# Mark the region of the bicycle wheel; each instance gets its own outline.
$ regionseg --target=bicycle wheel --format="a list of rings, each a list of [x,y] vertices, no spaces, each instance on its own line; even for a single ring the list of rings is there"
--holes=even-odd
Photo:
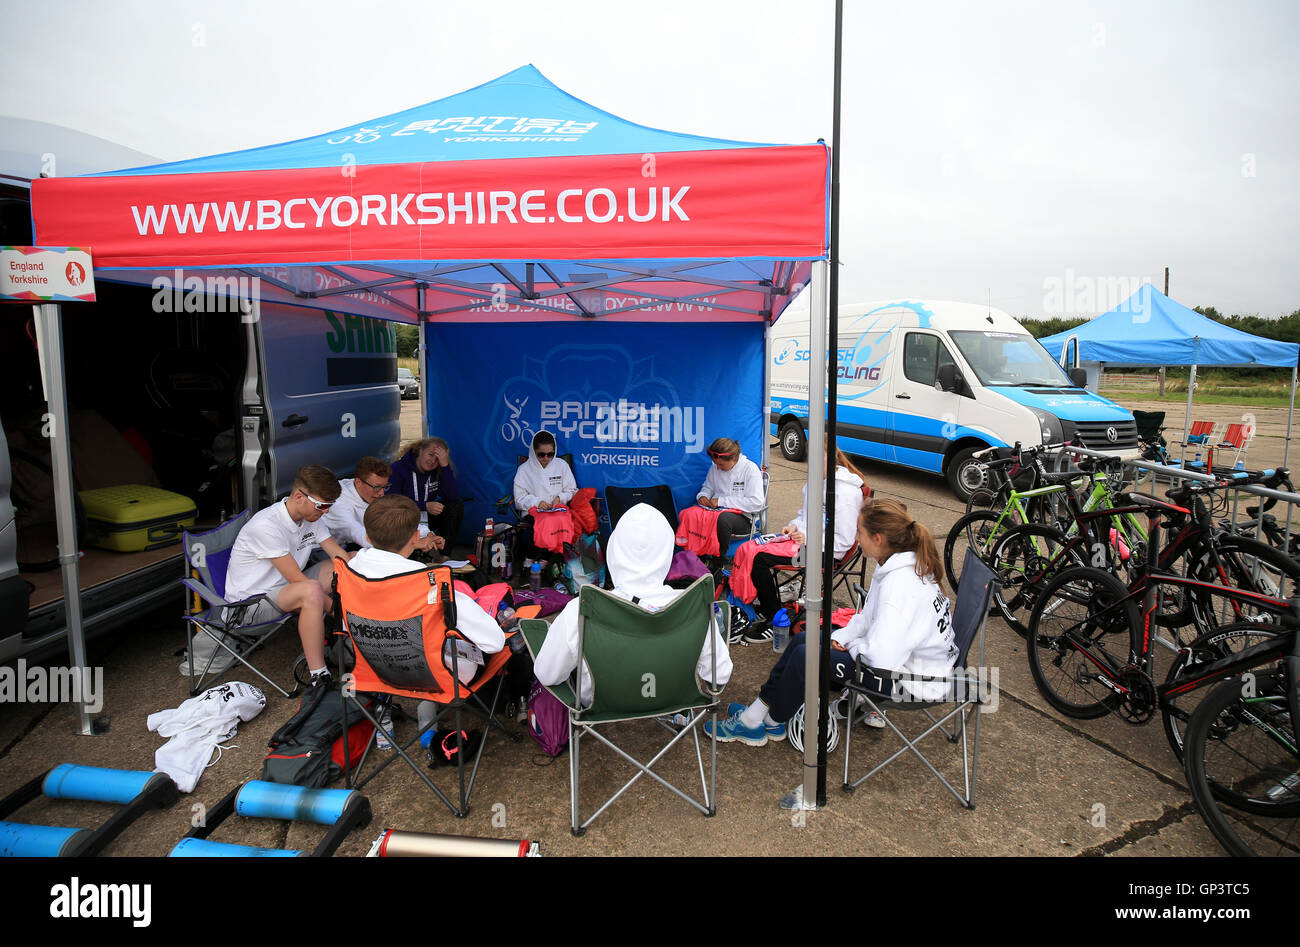
[[[973,548],[981,559],[987,563],[991,562],[991,554],[994,541],[1015,525],[1008,520],[1000,525],[1001,513],[987,510],[978,510],[961,517],[952,527],[945,542],[944,551],[944,568],[952,583],[954,593],[958,590],[960,572],[967,549]]]
[[[1031,673],[1040,692],[1052,706],[1067,716],[1083,719],[1101,717],[1118,706],[1121,698],[1098,679],[1098,665],[1079,649],[1086,648],[1091,657],[1115,671],[1127,665],[1140,646],[1140,623],[1138,609],[1123,583],[1109,573],[1089,566],[1061,570],[1041,591],[1030,613],[1027,652]]]
[[[1063,568],[1081,566],[1086,564],[1063,533],[1049,526],[1030,524],[1014,528],[998,539],[991,553],[991,565],[999,578],[1000,588],[994,602],[1005,622],[1023,639],[1027,634],[1027,620],[1039,593],[1049,579]]]
[[[979,489],[972,493],[966,504],[966,514],[978,511],[999,511],[1007,505],[1008,492],[1004,490],[993,491],[986,489]]]
[[[1221,684],[1208,694],[1191,718],[1186,735],[1184,770],[1197,809],[1217,840],[1233,855],[1300,856],[1300,761],[1292,718],[1286,705],[1285,676],[1270,674],[1253,678],[1253,690],[1242,677]]]
[[[1271,597],[1289,600],[1300,594],[1300,564],[1282,551],[1266,543],[1246,537],[1227,535],[1215,536],[1214,543],[1226,574],[1226,579],[1213,568],[1208,552],[1197,561],[1197,576],[1203,580]],[[1246,603],[1236,603],[1207,591],[1197,590],[1193,596],[1192,616],[1201,635],[1222,625],[1247,620],[1270,623],[1276,622],[1273,613]]]
[[[1253,646],[1277,637],[1281,631],[1275,627],[1254,622],[1241,622],[1222,627],[1200,637],[1179,651],[1169,668],[1165,681],[1165,688],[1175,685],[1181,676],[1193,681],[1196,676],[1198,668],[1226,656],[1239,653]],[[1184,753],[1185,733],[1189,720],[1215,682],[1208,681],[1194,689],[1177,695],[1166,695],[1161,708],[1163,728],[1172,750],[1181,763]]]

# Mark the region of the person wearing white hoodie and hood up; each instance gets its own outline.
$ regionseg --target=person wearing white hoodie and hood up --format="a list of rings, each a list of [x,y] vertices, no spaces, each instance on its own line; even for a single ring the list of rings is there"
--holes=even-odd
[[[529,446],[529,458],[517,468],[513,484],[513,502],[520,516],[519,532],[514,551],[514,572],[517,580],[524,580],[522,564],[525,557],[545,558],[548,554],[536,548],[533,539],[533,519],[528,513],[534,507],[543,512],[567,504],[577,492],[576,480],[568,464],[557,455],[558,449],[554,436],[542,430],[534,436]]]
[[[606,563],[613,585],[613,594],[653,611],[661,609],[682,593],[664,584],[675,550],[674,533],[663,514],[647,504],[637,504],[623,514],[611,535],[607,550]],[[579,600],[575,598],[556,616],[536,657],[534,671],[540,683],[550,686],[566,681],[579,664]],[[715,628],[712,632],[712,644],[706,639],[697,664],[697,673],[706,681],[720,687],[730,680],[732,664],[725,641]],[[592,686],[589,672],[583,667],[579,699],[584,706],[592,701]],[[712,680],[715,659],[717,681]]]

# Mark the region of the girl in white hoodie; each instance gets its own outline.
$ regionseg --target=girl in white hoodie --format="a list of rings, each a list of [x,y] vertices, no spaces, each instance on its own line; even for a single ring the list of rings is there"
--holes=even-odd
[[[854,546],[858,515],[863,503],[863,487],[866,479],[842,451],[836,449],[835,486],[834,498],[835,512],[834,556],[837,562]],[[772,639],[770,623],[781,607],[773,571],[775,566],[791,564],[794,555],[780,555],[759,551],[754,556],[750,570],[750,578],[756,593],[760,618],[747,629],[744,636],[748,641],[755,642]],[[794,519],[782,529],[782,534],[800,546],[804,544],[807,525],[807,484],[803,489],[803,502]]]
[[[577,492],[576,481],[568,464],[558,456],[558,448],[553,434],[543,431],[537,433],[530,442],[528,459],[517,468],[513,484],[513,502],[520,516],[517,537],[514,547],[514,572],[517,583],[526,581],[522,566],[525,558],[553,558],[552,554],[535,547],[533,533],[534,519],[528,512],[535,507],[541,511],[548,511],[554,507],[566,505]]]
[[[623,514],[610,537],[606,561],[615,595],[651,610],[659,610],[682,593],[664,584],[674,553],[674,533],[663,514],[647,504],[637,504]],[[578,601],[576,597],[556,616],[536,657],[534,672],[542,685],[554,685],[565,681],[577,669],[579,661]],[[706,637],[697,665],[697,673],[705,680],[722,687],[730,678],[733,668],[725,641],[715,628],[712,634],[712,645]],[[589,671],[583,667],[579,701],[588,706],[593,696]],[[716,662],[716,681],[712,679]]]
[[[881,673],[867,682],[873,691],[889,699],[937,700],[946,697],[946,685],[919,679],[950,674],[957,657],[949,601],[942,589],[943,568],[930,530],[912,518],[903,504],[891,499],[873,499],[864,503],[858,521],[858,540],[865,554],[877,560],[866,604],[847,626],[833,633],[830,660],[832,687],[852,679],[858,657]],[[805,641],[811,630],[791,641],[752,704],[731,703],[728,718],[718,724],[717,740],[757,746],[786,737],[786,723],[804,703]]]

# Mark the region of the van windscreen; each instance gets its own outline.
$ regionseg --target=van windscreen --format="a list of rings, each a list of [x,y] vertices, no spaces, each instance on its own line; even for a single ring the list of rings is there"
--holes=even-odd
[[[950,331],[950,335],[983,386],[1073,386],[1064,371],[1031,335],[1018,333],[990,331]]]

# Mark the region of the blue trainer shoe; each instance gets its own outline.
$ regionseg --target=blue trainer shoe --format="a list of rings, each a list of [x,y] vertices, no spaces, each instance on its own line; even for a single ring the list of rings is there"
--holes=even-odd
[[[718,722],[716,738],[719,742],[741,742],[747,745],[758,747],[764,746],[768,742],[769,736],[765,728],[761,726],[754,728],[746,727],[741,721],[741,713],[737,711],[722,721]],[[710,735],[714,735],[712,725],[714,721],[706,721],[703,725],[704,731]]]
[[[786,723],[768,724],[764,720],[764,728],[769,740],[776,741],[780,741],[786,739],[787,733],[787,727]],[[738,702],[731,702],[728,707],[728,714],[732,716],[737,716],[743,712],[748,706]]]

